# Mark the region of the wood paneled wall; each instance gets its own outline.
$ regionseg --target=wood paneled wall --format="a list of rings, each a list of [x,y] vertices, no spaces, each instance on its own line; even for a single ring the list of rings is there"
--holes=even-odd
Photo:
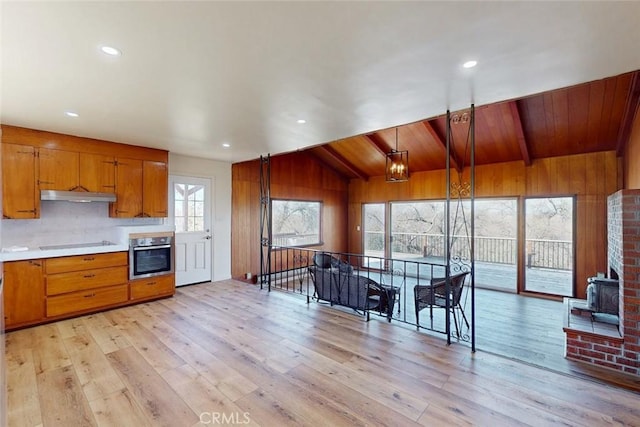
[[[624,189],[640,189],[640,109],[637,110],[632,129],[628,143],[625,148],[624,161]]]
[[[480,166],[476,167],[476,197],[572,196],[576,195],[576,282],[577,296],[584,299],[588,276],[607,271],[606,224],[606,206],[607,196],[622,188],[622,162],[613,151],[534,160],[528,168],[522,161]],[[362,239],[357,227],[362,225],[362,203],[383,202],[405,200],[442,199],[446,197],[446,176],[444,170],[414,173],[406,183],[386,183],[383,177],[374,177],[367,181],[353,179],[348,184],[310,155],[302,152],[273,157],[271,161],[271,197],[307,200],[322,200],[324,204],[322,221],[324,244],[326,250],[362,253]],[[258,274],[260,258],[259,160],[232,165],[232,277],[241,278],[247,272]],[[462,179],[469,180],[469,170],[465,169]]]
[[[606,241],[607,229],[606,218],[607,196],[621,188],[621,167],[614,151],[594,153],[534,160],[528,168],[520,161],[480,166],[476,167],[476,197],[566,196],[577,195],[576,218],[576,282],[577,296],[584,299],[587,278],[598,272],[607,272],[607,254]],[[412,173],[409,181],[401,183],[386,183],[383,177],[372,178],[368,181],[352,180],[349,187],[349,252],[362,253],[362,233],[356,229],[362,225],[362,203],[385,202],[403,200],[442,199],[446,197],[446,171]],[[469,181],[469,169],[463,172],[463,180]]]
[[[323,201],[323,210],[321,222],[324,243],[320,248],[331,251],[346,252],[348,248],[347,228],[348,182],[332,171],[322,166],[320,162],[311,155],[301,152],[271,157],[271,198]],[[232,278],[242,278],[248,271],[255,275],[260,271],[260,161],[256,160],[232,165]]]

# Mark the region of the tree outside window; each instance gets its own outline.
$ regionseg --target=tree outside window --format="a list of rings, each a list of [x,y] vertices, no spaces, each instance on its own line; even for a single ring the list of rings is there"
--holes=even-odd
[[[322,203],[317,201],[278,200],[272,200],[271,205],[272,235],[272,243],[276,246],[301,246],[318,245],[322,243],[321,232],[321,217]]]

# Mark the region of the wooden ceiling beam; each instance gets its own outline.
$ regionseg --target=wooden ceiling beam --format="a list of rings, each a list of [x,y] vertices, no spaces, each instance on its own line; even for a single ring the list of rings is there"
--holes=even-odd
[[[339,164],[357,177],[364,180],[364,181],[368,181],[369,176],[350,162],[350,161],[343,156],[332,147],[328,144],[319,146],[319,148],[323,150],[330,156]]]
[[[303,151],[304,153],[308,153],[311,157],[312,156],[320,163],[325,167],[333,171],[341,178],[347,182],[353,177],[349,175],[348,176],[347,172],[342,169],[338,168],[335,164],[332,164],[320,155],[318,151],[322,149],[322,146],[317,146]]]
[[[425,128],[436,142],[440,145],[446,155],[447,150],[446,143],[437,132],[428,120],[421,122]],[[462,167],[461,167],[452,152],[449,155],[451,165],[454,169],[460,173],[462,172]]]
[[[392,147],[391,147],[376,133],[372,133],[363,136],[386,158],[387,153],[391,151]]]
[[[630,85],[630,89],[621,124],[618,134],[616,145],[616,153],[619,158],[624,154],[625,147],[629,140],[634,119],[640,107],[640,72],[635,72]]]
[[[512,101],[508,103],[510,108],[511,114],[514,124],[514,128],[520,150],[525,166],[531,166],[531,158],[527,142],[524,134],[521,117],[517,105],[517,101]]]

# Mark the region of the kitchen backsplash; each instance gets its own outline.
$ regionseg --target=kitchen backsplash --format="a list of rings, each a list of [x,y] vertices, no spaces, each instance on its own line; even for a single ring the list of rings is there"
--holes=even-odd
[[[160,225],[165,224],[166,219],[160,218],[135,218],[131,219],[109,218],[108,203],[95,202],[87,203],[75,203],[59,201],[42,201],[40,218],[29,220],[2,220],[2,247],[20,246],[33,247],[45,245],[77,243],[99,242],[105,240],[116,242],[119,238],[117,227],[131,225]]]

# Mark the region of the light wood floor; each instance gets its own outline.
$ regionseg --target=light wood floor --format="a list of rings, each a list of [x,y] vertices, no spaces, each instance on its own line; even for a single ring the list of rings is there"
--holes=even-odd
[[[472,354],[467,346],[457,344],[447,347],[442,338],[427,336],[404,324],[373,320],[365,323],[360,317],[316,303],[307,304],[301,297],[280,292],[268,293],[250,285],[232,280],[180,288],[173,298],[8,333],[6,339],[8,421],[10,426],[184,426],[234,424],[272,426],[295,425],[324,426],[380,425],[399,426],[480,425],[484,426],[551,425],[640,425],[640,394],[537,368],[482,352]]]

